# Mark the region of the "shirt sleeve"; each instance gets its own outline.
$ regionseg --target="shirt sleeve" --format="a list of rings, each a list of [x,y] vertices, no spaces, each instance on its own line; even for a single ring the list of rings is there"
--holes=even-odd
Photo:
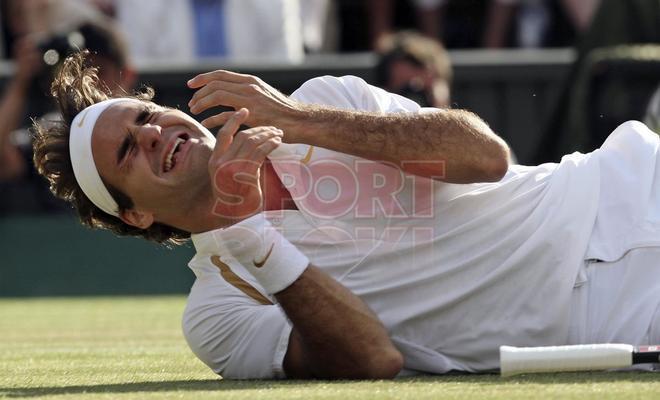
[[[306,82],[292,94],[293,98],[304,103],[331,106],[338,108],[387,113],[408,112],[420,112],[425,111],[416,102],[399,95],[388,92],[380,88],[370,85],[361,78],[349,75],[341,77],[325,76],[314,78]]]
[[[183,333],[193,353],[216,373],[228,379],[261,379],[284,378],[283,363],[292,327],[280,307],[272,304],[264,305],[246,295],[226,282],[220,275],[208,274],[197,278],[189,296],[182,323]]]

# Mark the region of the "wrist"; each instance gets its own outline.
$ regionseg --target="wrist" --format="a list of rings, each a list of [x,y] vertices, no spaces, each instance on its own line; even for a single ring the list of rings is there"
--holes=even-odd
[[[307,104],[298,104],[295,108],[289,111],[281,124],[276,126],[284,131],[283,142],[288,143],[294,143],[311,144],[309,141],[314,137],[311,133],[314,128],[314,115],[317,113],[315,107]]]
[[[309,264],[308,258],[279,233],[262,214],[258,214],[222,230],[215,238],[221,252],[220,257],[233,259],[245,267],[247,271],[251,273],[269,294],[275,294],[287,288],[302,274]]]

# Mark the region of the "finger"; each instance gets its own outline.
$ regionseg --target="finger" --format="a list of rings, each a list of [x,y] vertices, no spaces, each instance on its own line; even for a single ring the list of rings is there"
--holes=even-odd
[[[238,83],[246,82],[250,80],[251,76],[247,75],[224,70],[218,70],[210,72],[201,74],[194,77],[187,82],[188,87],[193,88],[198,88],[204,86],[210,82],[215,80]]]
[[[227,148],[231,145],[234,136],[237,132],[241,125],[247,118],[249,114],[248,109],[243,108],[233,113],[233,114],[218,132],[216,136],[217,141],[213,153],[212,157],[219,156],[226,152]]]
[[[238,133],[235,139],[235,145],[237,149],[237,155],[249,155],[256,148],[264,142],[275,137],[283,138],[283,132],[277,128],[271,127],[256,127]]]
[[[238,83],[228,82],[214,81],[204,86],[196,91],[195,92],[192,97],[188,104],[189,108],[193,106],[197,103],[199,99],[207,96],[218,90],[224,90],[224,91],[236,94],[245,94],[247,85]]]
[[[243,104],[242,97],[234,93],[222,90],[216,90],[197,100],[194,106],[190,107],[191,113],[198,114],[212,107],[219,106],[227,106],[234,107],[238,105]]]
[[[267,140],[277,137],[281,138],[284,134],[278,130],[273,130],[274,128],[259,127],[239,132],[235,135],[231,144],[223,154],[222,157],[225,160],[248,160],[253,158],[253,153],[256,148]]]
[[[235,112],[233,111],[226,111],[208,118],[204,119],[201,123],[203,126],[209,129],[220,126],[224,125]]]
[[[281,138],[276,136],[268,139],[263,143],[257,147],[253,153],[253,157],[252,160],[262,165],[268,155],[277,148],[283,142]]]
[[[229,162],[234,163],[239,166],[240,172],[235,173],[235,175],[242,174],[246,176],[253,177],[258,176],[258,172],[265,161],[266,157],[281,144],[281,139],[278,137],[274,137],[266,140],[241,158],[233,159]]]

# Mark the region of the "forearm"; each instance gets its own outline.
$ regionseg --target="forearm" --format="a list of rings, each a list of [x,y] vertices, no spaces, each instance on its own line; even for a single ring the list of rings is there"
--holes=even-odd
[[[265,292],[275,296],[293,326],[284,363],[285,373],[292,378],[389,378],[395,376],[401,368],[403,358],[390,341],[387,331],[378,318],[359,297],[321,270],[311,265],[308,258],[280,234],[261,213],[226,228],[214,235],[220,253],[233,262],[238,262],[259,282]]]
[[[299,90],[309,95],[304,104],[279,92],[258,78],[220,70],[196,76],[188,82],[189,87],[198,89],[189,103],[191,112],[197,114],[209,108],[220,105],[250,109],[250,116],[245,124],[252,126],[271,125],[284,130],[284,142],[309,144],[373,160],[392,162],[409,173],[456,183],[464,183],[499,180],[507,171],[509,154],[507,145],[492,132],[485,122],[470,112],[458,110],[441,110],[431,113],[373,113],[347,110],[315,105],[308,103],[342,104],[346,107],[381,109],[376,103],[395,100],[353,77],[342,82],[340,78],[318,78],[303,85]],[[202,124],[209,128],[224,125],[232,113],[223,112],[203,120]]]
[[[13,178],[21,174],[25,168],[24,162],[17,150],[11,142],[10,137],[11,133],[19,127],[20,121],[24,111],[25,95],[25,90],[24,86],[21,82],[11,81],[7,87],[0,102],[0,179],[4,180]]]
[[[392,378],[401,370],[403,360],[401,355],[391,342],[383,325],[374,313],[355,295],[336,281],[315,267],[311,266],[290,286],[275,295],[293,325],[293,331],[284,365],[289,377],[300,378]]]
[[[26,99],[26,83],[14,80],[9,82],[0,101],[0,121],[3,121],[0,125],[0,150],[10,145],[9,138],[10,133],[19,127],[24,110]]]
[[[409,113],[383,114],[333,109],[315,106],[308,106],[285,130],[285,141],[303,143],[326,148],[368,159],[393,163],[406,172],[454,183],[468,183],[482,181],[497,181],[505,174],[508,167],[509,150],[505,142],[491,131],[486,123],[474,114],[463,110],[441,110],[425,114]]]

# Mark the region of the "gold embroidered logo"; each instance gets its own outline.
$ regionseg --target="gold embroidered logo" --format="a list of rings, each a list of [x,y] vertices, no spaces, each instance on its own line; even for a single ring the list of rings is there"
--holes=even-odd
[[[253,263],[256,268],[260,268],[263,267],[266,262],[271,254],[272,251],[274,246],[274,243],[272,243],[269,249],[264,258],[261,262],[257,262],[256,260],[253,260]]]
[[[310,146],[306,154],[302,160],[301,161],[302,164],[308,164],[312,156],[314,150],[314,146]]]
[[[222,277],[225,281],[251,298],[260,304],[265,305],[272,305],[273,303],[255,288],[232,271],[228,265],[221,261],[220,257],[216,256],[212,256],[211,259],[212,263],[219,269]]]
[[[89,111],[90,110],[87,110],[82,117],[79,122],[77,126],[80,128],[83,126],[85,119]]]

